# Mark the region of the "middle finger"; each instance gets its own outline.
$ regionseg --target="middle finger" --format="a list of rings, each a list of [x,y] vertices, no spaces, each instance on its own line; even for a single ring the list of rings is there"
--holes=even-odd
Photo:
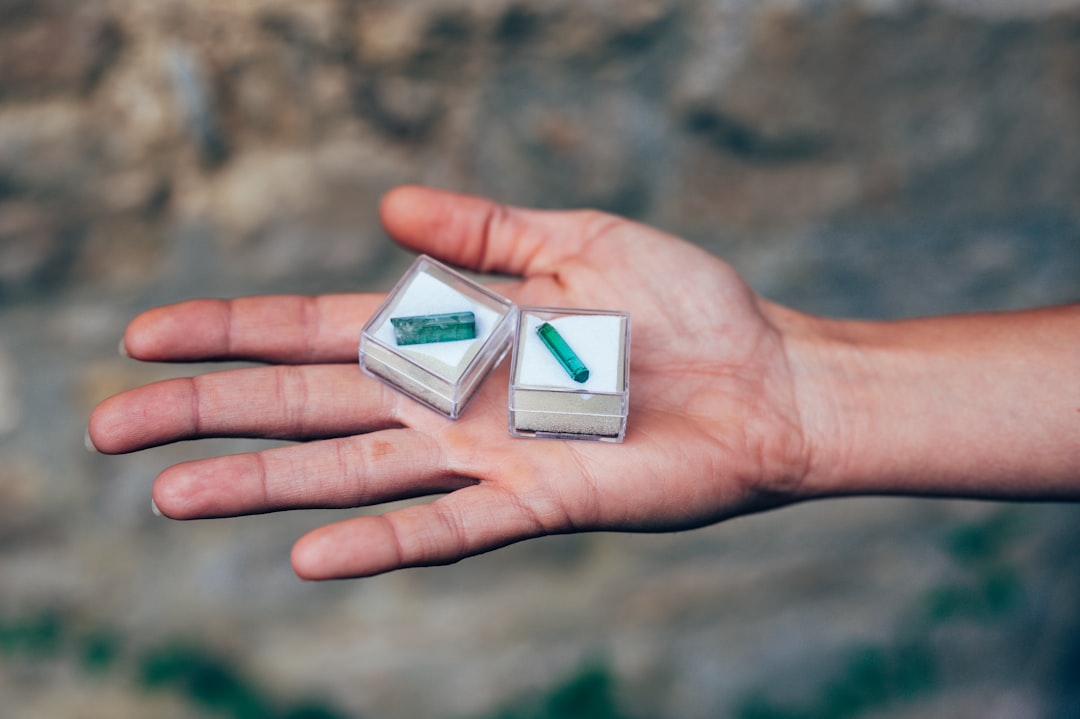
[[[356,365],[279,365],[214,372],[199,376],[161,381],[113,396],[98,406],[90,420],[91,438],[96,448],[107,453],[129,452],[176,441],[209,437],[252,437],[305,440],[348,435],[402,425],[400,394],[362,374]]]

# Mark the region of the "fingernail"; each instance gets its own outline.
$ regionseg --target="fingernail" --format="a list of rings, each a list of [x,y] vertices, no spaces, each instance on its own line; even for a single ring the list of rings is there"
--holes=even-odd
[[[153,513],[156,517],[164,517],[163,513],[161,512],[153,498],[151,498],[151,509]]]
[[[86,429],[84,436],[84,445],[87,451],[94,453],[98,453],[99,451],[94,444],[92,440],[88,429]]]
[[[122,357],[130,357],[126,347],[125,339],[123,337],[119,340],[118,347],[118,354]]]

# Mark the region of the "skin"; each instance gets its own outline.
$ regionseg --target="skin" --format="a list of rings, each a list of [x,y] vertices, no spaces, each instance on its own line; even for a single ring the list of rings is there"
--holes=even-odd
[[[924,494],[1045,499],[1080,499],[1080,305],[1020,313],[875,323],[825,320],[786,309],[758,297],[729,265],[698,248],[649,227],[595,211],[540,212],[416,186],[389,192],[381,206],[383,224],[395,241],[455,265],[520,278],[494,287],[519,304],[626,310],[633,315],[631,411],[624,444],[514,439],[506,431],[507,362],[489,377],[462,417],[453,423],[360,373],[356,361],[358,331],[383,298],[379,295],[279,296],[185,302],[141,313],[128,327],[122,346],[132,358],[148,361],[255,360],[265,365],[159,382],[106,399],[90,417],[89,438],[101,453],[124,453],[179,440],[223,436],[283,438],[301,442],[282,448],[184,463],[166,469],[154,483],[153,500],[164,515],[177,519],[231,516],[289,509],[367,506],[414,496],[440,495],[431,501],[323,526],[298,540],[291,555],[294,569],[304,580],[367,576],[406,567],[449,563],[530,537],[588,530],[661,531],[692,528],[802,500],[854,494]]]

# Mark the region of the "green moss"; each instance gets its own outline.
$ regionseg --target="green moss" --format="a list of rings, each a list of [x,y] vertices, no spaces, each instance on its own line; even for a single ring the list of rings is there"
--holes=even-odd
[[[170,688],[189,698],[192,703],[223,716],[239,719],[254,719],[271,716],[270,703],[259,688],[221,657],[191,644],[170,644],[149,652],[140,660],[140,681],[143,686],[152,689]]]
[[[98,679],[135,685],[147,691],[170,691],[179,695],[205,715],[237,719],[347,719],[347,715],[322,700],[285,701],[277,697],[242,671],[237,663],[195,640],[167,642],[136,655],[124,636],[107,626],[86,626],[61,609],[53,607],[22,616],[0,617],[0,658],[13,662],[71,661],[85,673]]]
[[[67,625],[64,617],[58,610],[46,609],[31,615],[7,620],[0,619],[0,653],[15,658],[46,658],[54,656],[62,651]]]
[[[96,674],[105,674],[115,666],[121,657],[123,650],[123,640],[117,633],[107,629],[97,628],[80,637],[77,649],[81,666],[89,673]]]
[[[1026,527],[1021,514],[1009,508],[996,513],[985,520],[959,527],[949,533],[944,541],[944,547],[954,560],[965,566],[976,568],[1001,561],[1010,544],[1025,532]]]
[[[544,693],[523,698],[491,714],[489,719],[628,719],[628,715],[623,713],[616,703],[615,682],[607,667],[599,663],[589,663],[567,678]]]
[[[787,705],[770,699],[768,691],[759,689],[749,692],[736,705],[736,719],[854,719],[931,694],[940,688],[940,674],[933,648],[933,632],[948,624],[969,621],[990,624],[1007,621],[1022,603],[1024,593],[1020,574],[1009,562],[1009,548],[1028,529],[1021,514],[1010,506],[983,520],[958,527],[947,533],[942,542],[942,550],[957,564],[947,583],[931,588],[917,601],[916,620],[898,628],[893,639],[878,645],[853,649],[838,666],[835,676],[828,680],[801,705]]]

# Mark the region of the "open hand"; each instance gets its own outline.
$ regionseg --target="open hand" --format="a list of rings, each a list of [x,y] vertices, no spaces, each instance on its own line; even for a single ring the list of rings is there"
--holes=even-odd
[[[781,334],[769,319],[778,310],[754,294],[727,264],[687,243],[640,224],[593,211],[549,212],[507,207],[484,199],[406,186],[389,193],[382,203],[383,224],[396,241],[453,265],[521,278],[495,288],[519,304],[630,311],[633,323],[628,427],[624,443],[515,439],[507,433],[507,362],[490,375],[461,418],[452,422],[361,373],[356,360],[359,330],[383,298],[379,295],[277,296],[184,302],[147,311],[131,322],[123,342],[130,357],[148,361],[254,360],[264,365],[154,383],[107,399],[92,413],[89,438],[102,453],[123,453],[175,441],[216,436],[277,438],[302,441],[286,447],[184,463],[166,469],[154,482],[154,502],[166,516],[178,519],[218,517],[291,509],[367,506],[404,498],[442,494],[432,501],[329,524],[299,539],[291,556],[296,573],[307,579],[365,576],[409,566],[443,564],[538,535],[590,530],[658,531],[693,527],[793,500],[810,458]]]

